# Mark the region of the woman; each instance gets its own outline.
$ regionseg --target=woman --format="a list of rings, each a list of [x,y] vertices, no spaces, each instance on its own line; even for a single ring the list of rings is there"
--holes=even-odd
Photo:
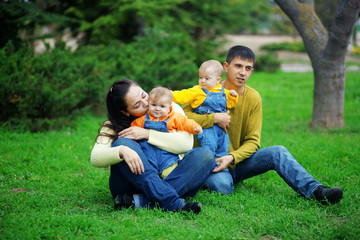
[[[166,133],[135,127],[129,127],[131,122],[136,118],[145,114],[148,109],[148,94],[136,83],[128,79],[121,79],[112,85],[106,97],[106,101],[108,113],[108,121],[105,121],[97,137],[96,142],[91,154],[91,164],[96,167],[106,167],[111,165],[111,171],[109,181],[110,190],[115,200],[115,207],[129,207],[133,203],[137,206],[143,206],[150,202],[159,204],[164,210],[179,211],[192,211],[197,214],[201,209],[201,203],[184,201],[183,197],[193,197],[210,175],[216,165],[211,151],[206,148],[197,148],[191,150],[193,142],[192,135],[186,132]],[[170,169],[170,173],[164,180],[159,177],[156,170],[149,162],[136,141],[147,138],[149,143],[167,151],[177,154],[188,152],[178,165]],[[144,194],[144,199],[131,199],[127,197],[138,193]],[[178,105],[172,104],[175,111],[184,113]]]

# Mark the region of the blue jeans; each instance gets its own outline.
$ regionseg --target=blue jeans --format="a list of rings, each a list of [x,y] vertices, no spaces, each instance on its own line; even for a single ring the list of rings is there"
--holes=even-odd
[[[127,146],[139,154],[144,166],[145,172],[139,175],[133,174],[129,168],[125,161],[112,165],[109,181],[109,186],[113,197],[126,194],[129,195],[140,193],[144,194],[143,205],[151,203],[159,203],[162,209],[176,211],[183,207],[185,200],[181,197],[193,197],[202,186],[206,179],[209,177],[216,165],[212,154],[210,150],[206,148],[199,148],[193,149],[186,154],[179,164],[164,180],[160,178],[156,169],[148,161],[139,144],[132,140],[125,138],[120,138],[113,143],[113,147],[121,145]]]
[[[297,192],[307,198],[310,198],[317,187],[321,185],[321,183],[315,180],[296,160],[284,146],[273,146],[272,147],[264,148],[257,151],[249,158],[237,164],[233,170],[216,173],[209,177],[205,184],[210,190],[214,190],[218,192],[222,192],[224,194],[231,194],[234,188],[233,181],[236,183],[238,182],[266,172],[270,170],[275,170],[286,183]]]

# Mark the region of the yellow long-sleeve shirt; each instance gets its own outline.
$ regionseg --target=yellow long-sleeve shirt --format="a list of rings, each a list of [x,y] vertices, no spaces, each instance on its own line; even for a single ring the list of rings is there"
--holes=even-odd
[[[200,106],[204,101],[206,97],[205,93],[199,85],[194,86],[194,87],[177,91],[172,91],[173,97],[173,102],[181,104],[190,103],[192,108],[196,108]],[[236,103],[238,99],[238,96],[234,97],[230,95],[229,90],[225,89],[225,92],[227,100],[227,106],[225,106],[229,109],[235,106]],[[215,88],[208,90],[211,92],[221,92],[222,87],[219,83]]]
[[[234,168],[236,164],[252,156],[260,147],[260,143],[262,123],[262,103],[260,94],[253,88],[246,86],[243,95],[239,97],[239,99],[235,106],[230,111],[231,120],[228,131],[230,143],[229,153],[235,158],[235,164],[228,167],[230,168]],[[191,104],[184,104],[183,108],[187,117],[193,119],[197,122],[204,128],[212,127],[214,123],[214,114],[204,114],[202,115],[194,113],[190,105]],[[199,145],[198,141],[195,145]]]

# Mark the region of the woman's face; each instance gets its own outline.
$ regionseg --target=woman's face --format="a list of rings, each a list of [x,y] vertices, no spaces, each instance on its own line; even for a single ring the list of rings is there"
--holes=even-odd
[[[128,93],[126,94],[125,99],[127,107],[127,115],[130,115],[135,117],[139,117],[144,115],[148,109],[148,101],[149,97],[147,93],[139,86],[135,85],[132,85],[129,89]]]

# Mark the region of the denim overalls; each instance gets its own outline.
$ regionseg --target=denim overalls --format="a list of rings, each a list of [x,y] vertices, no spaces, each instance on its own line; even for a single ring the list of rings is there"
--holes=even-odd
[[[167,168],[171,166],[180,160],[178,155],[174,154],[158,148],[148,143],[147,140],[141,140],[139,143],[143,151],[147,157],[149,162],[158,170],[158,174],[161,175],[162,171]],[[143,128],[147,129],[151,129],[163,132],[169,132],[167,126],[167,122],[169,118],[163,121],[150,121],[148,113],[146,113],[144,124]]]
[[[215,158],[223,156],[228,155],[229,149],[229,141],[228,134],[221,128],[216,124],[215,124],[210,128],[203,129],[203,134],[197,135],[197,137],[202,147],[207,147],[215,154]],[[207,90],[201,89],[206,93],[206,97],[203,103],[198,107],[194,109],[194,112],[200,114],[207,114],[221,112],[226,112],[227,100],[225,91],[223,86],[221,92],[211,92]]]

